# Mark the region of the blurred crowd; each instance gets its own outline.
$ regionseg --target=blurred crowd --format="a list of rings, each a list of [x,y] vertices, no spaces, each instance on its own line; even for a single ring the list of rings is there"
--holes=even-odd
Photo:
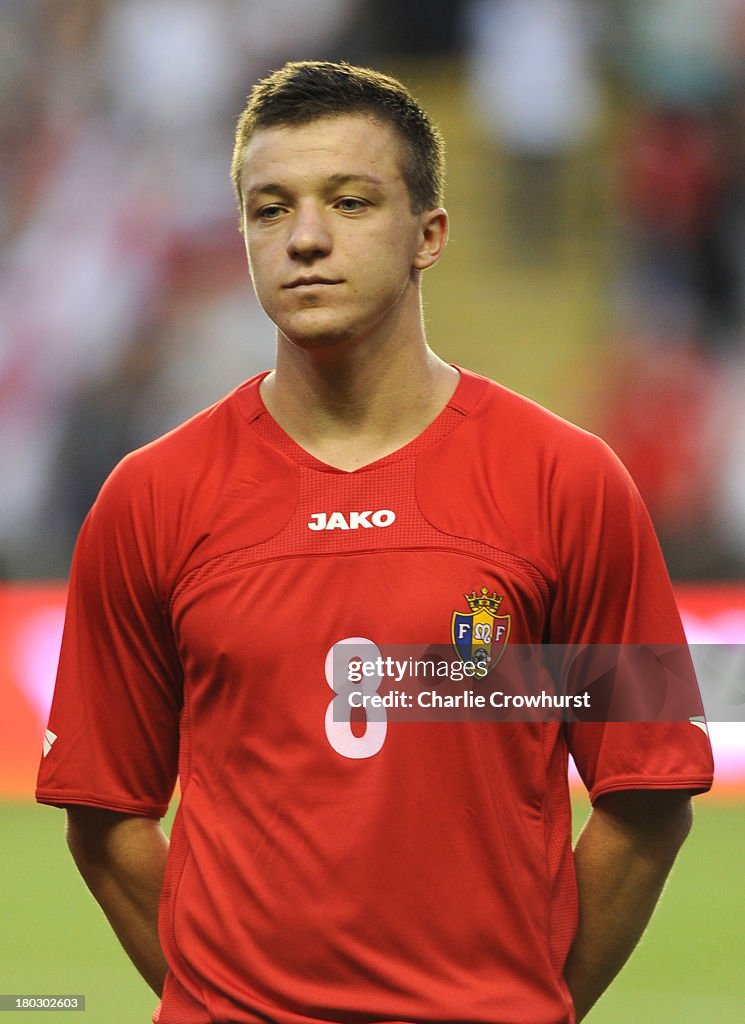
[[[618,52],[614,70],[628,92],[627,114],[616,139],[620,177],[618,190],[619,254],[612,306],[615,317],[613,360],[608,366],[618,386],[611,392],[605,432],[634,474],[660,531],[671,570],[680,577],[742,578],[745,565],[745,4],[740,0],[713,0],[705,5],[691,0],[637,0],[628,7],[627,46]]]
[[[603,140],[612,174],[613,253],[607,276],[607,331],[597,339],[603,415],[587,425],[608,437],[639,483],[655,520],[674,576],[720,578],[745,575],[745,0],[318,0],[2,0],[0,27],[0,577],[65,577],[76,532],[103,479],[122,454],[169,429],[272,361],[273,335],[248,283],[227,171],[234,123],[252,80],[289,59],[347,59],[388,69],[388,63],[415,58],[425,73],[457,75],[474,122],[507,169],[500,196],[506,250],[529,267],[557,259],[554,230],[561,221],[566,165],[589,138]]]

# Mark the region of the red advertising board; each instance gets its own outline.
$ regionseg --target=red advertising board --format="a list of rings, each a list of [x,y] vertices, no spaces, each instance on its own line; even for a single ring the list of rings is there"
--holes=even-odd
[[[64,583],[14,583],[0,587],[0,697],[2,709],[0,716],[0,799],[31,799],[52,692],[63,622],[66,587]],[[680,585],[676,591],[689,642],[693,644],[745,644],[745,584]],[[741,722],[711,723],[710,728],[717,765],[716,791],[722,794],[734,792],[745,796],[745,723]]]
[[[46,724],[61,636],[66,588],[65,583],[33,584],[14,583],[0,587],[0,698],[2,709],[0,716],[0,798],[28,798],[32,796],[44,728]]]

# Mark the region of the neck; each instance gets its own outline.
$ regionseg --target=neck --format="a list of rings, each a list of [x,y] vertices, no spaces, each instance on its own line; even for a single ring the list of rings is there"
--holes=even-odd
[[[415,438],[439,413],[452,395],[458,380],[457,372],[432,353],[421,331],[419,337],[373,349],[369,345],[333,346],[323,350],[303,350],[279,338],[276,369],[262,382],[261,393],[268,410],[286,432],[302,447],[323,461],[343,469],[351,470],[389,454]]]

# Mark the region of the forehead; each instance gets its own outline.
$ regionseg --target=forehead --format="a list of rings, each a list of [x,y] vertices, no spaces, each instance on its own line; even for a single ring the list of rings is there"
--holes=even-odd
[[[245,148],[241,177],[242,187],[246,190],[266,180],[289,182],[319,177],[344,176],[372,176],[391,184],[402,180],[400,139],[394,127],[368,116],[354,114],[320,118],[305,124],[262,128],[255,132]]]

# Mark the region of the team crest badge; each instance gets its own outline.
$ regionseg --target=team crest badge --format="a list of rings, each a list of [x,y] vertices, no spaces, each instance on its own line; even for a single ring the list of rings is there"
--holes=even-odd
[[[511,616],[498,614],[503,598],[494,592],[489,593],[486,587],[481,587],[480,593],[474,592],[464,595],[470,609],[468,613],[453,611],[451,626],[452,643],[457,653],[463,662],[471,662],[491,668],[500,660],[509,639],[511,623]]]

